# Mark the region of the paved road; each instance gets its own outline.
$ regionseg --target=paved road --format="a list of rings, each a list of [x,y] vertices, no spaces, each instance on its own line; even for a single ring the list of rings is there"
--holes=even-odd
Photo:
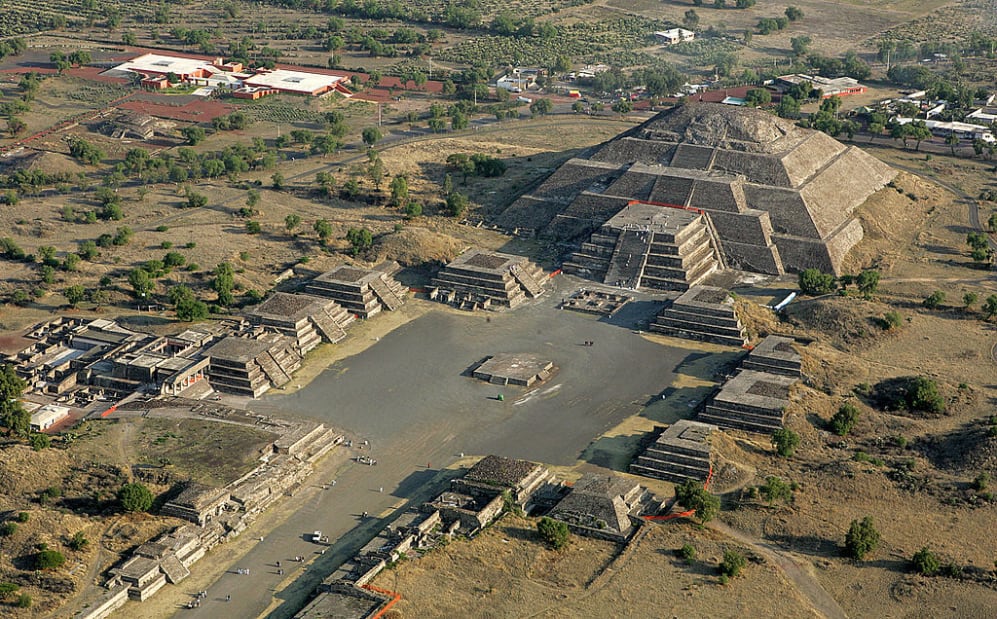
[[[362,353],[334,364],[309,386],[293,394],[251,403],[250,408],[263,412],[285,410],[322,420],[353,433],[354,440],[369,440],[369,448],[361,452],[378,460],[377,467],[347,462],[337,474],[335,488],[308,487],[305,504],[211,586],[208,598],[199,609],[178,611],[178,617],[289,617],[298,609],[313,587],[375,532],[373,517],[364,524],[358,516],[364,510],[376,515],[395,508],[411,497],[428,497],[432,489],[427,487],[439,468],[450,464],[461,454],[496,454],[563,465],[573,464],[592,439],[640,410],[643,404],[673,383],[673,370],[690,354],[687,350],[665,347],[645,340],[631,330],[634,321],[654,313],[657,303],[635,302],[609,322],[584,314],[557,310],[555,305],[580,282],[563,276],[555,279],[560,290],[513,312],[468,314],[443,310],[431,312],[403,326]],[[529,393],[514,387],[498,387],[461,375],[475,362],[497,352],[527,352],[547,355],[561,370],[543,386]],[[324,556],[302,536],[318,528],[337,541]],[[290,584],[291,574],[288,559],[301,554],[315,561],[298,581]],[[281,560],[289,586],[283,587],[274,561]],[[283,602],[275,611],[266,614],[273,595]],[[252,570],[249,576],[232,573],[240,567]],[[594,340],[593,347],[581,346],[583,340]]]

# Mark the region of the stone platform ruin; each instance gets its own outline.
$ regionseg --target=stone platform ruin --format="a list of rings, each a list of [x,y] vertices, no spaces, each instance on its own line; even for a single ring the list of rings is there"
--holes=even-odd
[[[347,265],[342,265],[317,277],[306,285],[306,293],[331,299],[361,319],[370,318],[383,310],[394,311],[404,304],[407,291],[392,275],[400,268],[397,262],[383,262],[372,269],[363,269]]]
[[[648,201],[702,209],[709,214],[727,264],[743,270],[774,274],[813,268],[840,275],[845,254],[864,237],[862,227],[854,212],[871,196],[895,177],[896,171],[855,146],[847,146],[829,136],[759,110],[708,103],[688,103],[663,112],[583,155],[567,161],[540,185],[522,195],[498,216],[496,223],[509,230],[528,231],[560,243],[583,243],[633,200]]]
[[[722,258],[708,218],[702,211],[633,201],[612,217],[582,245],[580,250],[572,253],[562,267],[565,272],[592,279],[616,287],[657,291],[683,291],[699,283],[722,266]]]
[[[794,339],[786,337],[771,335],[763,339],[759,344],[754,347],[748,357],[743,362],[741,368],[746,369],[800,378],[802,370],[802,362],[800,354],[793,347]]]
[[[710,424],[687,420],[679,420],[670,426],[630,466],[630,473],[677,483],[683,483],[689,479],[702,482],[708,478],[711,468],[711,446],[709,440],[711,434],[719,428]]]
[[[747,334],[735,310],[733,299],[725,289],[708,286],[694,286],[666,306],[649,326],[650,331],[675,337],[698,340],[739,347],[748,343]]]
[[[430,299],[441,301],[465,310],[490,309],[497,307],[514,308],[531,298],[536,298],[546,291],[547,278],[541,268],[524,257],[508,254],[475,249],[469,249],[445,266],[432,281],[432,286],[429,292]]]
[[[303,355],[316,347],[323,340],[333,343],[338,342],[346,337],[346,327],[354,320],[353,316],[333,300],[311,295],[276,292],[260,304],[246,311],[246,317],[252,323],[288,336],[295,340],[299,354]]]
[[[544,359],[532,354],[499,354],[487,358],[471,371],[475,378],[497,385],[515,385],[529,387],[538,381],[548,380],[557,369],[552,361]]]
[[[290,382],[292,373],[301,367],[302,359],[293,338],[276,333],[262,333],[257,338],[227,335],[204,352],[210,360],[208,370],[209,382],[215,390],[257,398],[271,388],[282,386]]]
[[[580,289],[562,301],[560,308],[603,316],[611,316],[621,309],[625,304],[632,300],[632,297],[626,295],[596,290]]]
[[[789,389],[798,379],[793,377],[750,370],[741,370],[738,374],[726,382],[697,418],[701,422],[713,424],[721,427],[763,434],[770,434],[783,427],[784,410],[789,404]]]

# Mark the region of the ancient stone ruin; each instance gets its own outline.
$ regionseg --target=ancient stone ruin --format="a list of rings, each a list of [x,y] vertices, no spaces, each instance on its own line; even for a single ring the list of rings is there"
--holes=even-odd
[[[649,327],[651,331],[675,337],[698,340],[733,346],[744,346],[747,342],[747,334],[736,312],[733,299],[725,289],[708,286],[694,286],[664,307]]]
[[[631,480],[613,475],[587,473],[571,487],[569,492],[548,514],[551,518],[565,522],[572,532],[586,536],[620,542],[626,541],[640,527],[640,516],[656,513],[661,504],[648,490]]]
[[[560,308],[572,310],[602,316],[612,316],[621,309],[627,303],[633,298],[626,295],[597,290],[580,289],[571,294],[568,298],[562,300]]]
[[[630,467],[630,473],[664,480],[675,483],[682,483],[688,480],[704,481],[708,478],[711,468],[711,446],[709,440],[711,434],[718,429],[715,425],[687,420],[679,420],[667,428],[637,459]]]
[[[722,258],[717,249],[719,244],[712,232],[709,219],[697,210],[666,207],[643,202],[632,202],[612,217],[582,245],[580,250],[571,254],[562,266],[565,272],[596,280],[612,286],[631,289],[664,290],[684,290],[701,282],[722,265]]]
[[[727,381],[697,417],[699,421],[714,424],[721,427],[764,434],[769,434],[783,427],[784,411],[789,403],[789,389],[798,380],[792,377],[749,370],[741,370],[737,375]]]
[[[524,257],[508,254],[475,249],[469,249],[445,266],[432,281],[432,287],[429,292],[430,298],[467,310],[501,307],[514,308],[531,298],[537,297],[545,292],[547,279],[542,269]]]
[[[306,286],[306,293],[331,299],[359,318],[366,319],[384,310],[394,311],[404,304],[407,291],[393,276],[400,268],[397,262],[383,262],[372,269],[363,269],[347,265],[342,265],[317,277]]]
[[[313,349],[323,340],[334,343],[340,341],[346,337],[345,329],[355,318],[341,306],[330,299],[311,295],[277,292],[258,305],[246,311],[246,316],[252,323],[288,336],[294,338],[299,353],[303,355]]]
[[[769,335],[753,348],[747,359],[743,362],[741,368],[789,376],[797,378],[801,377],[801,356],[793,347],[794,339],[787,337]]]
[[[210,359],[208,371],[210,385],[217,390],[257,398],[272,387],[280,387],[291,381],[291,375],[301,366],[302,358],[292,337],[274,333],[264,333],[257,337],[242,337],[231,335],[225,337],[205,351],[205,355]]]
[[[854,211],[895,176],[895,171],[854,146],[847,146],[822,133],[806,129],[762,111],[708,103],[688,103],[662,113],[592,150],[589,154],[569,160],[535,189],[521,196],[497,218],[499,224],[509,229],[532,230],[540,236],[563,242],[582,242],[598,231],[633,199],[703,209],[715,227],[723,255],[732,267],[774,275],[813,267],[839,275],[844,256],[864,235]]]
[[[475,378],[497,385],[515,385],[529,387],[538,381],[548,380],[556,370],[553,362],[531,354],[513,354],[505,353],[488,357],[471,371]]]

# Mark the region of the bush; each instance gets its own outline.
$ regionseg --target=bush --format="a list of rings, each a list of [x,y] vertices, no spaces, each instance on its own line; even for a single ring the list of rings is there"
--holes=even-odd
[[[7,521],[0,524],[0,536],[5,537],[11,536],[15,534],[18,529],[18,525],[13,522]]]
[[[51,443],[51,439],[48,435],[41,433],[32,433],[29,439],[29,442],[33,450],[40,451],[49,447]]]
[[[67,544],[69,548],[75,551],[79,551],[85,548],[89,545],[89,540],[85,536],[81,530],[73,535]]]
[[[570,533],[566,523],[546,517],[543,517],[537,524],[538,533],[543,541],[556,550],[560,550],[567,545]]]
[[[928,309],[938,309],[945,300],[946,296],[944,292],[940,291],[935,291],[923,300],[922,305]]]
[[[28,522],[30,518],[30,514],[27,512],[19,512],[16,518],[18,522],[24,523]]]
[[[22,608],[30,608],[32,604],[32,598],[27,594],[21,594],[18,598],[17,603],[17,607]]]
[[[153,501],[153,495],[142,483],[129,483],[121,487],[118,492],[118,499],[123,509],[128,512],[147,512],[152,507]]]
[[[42,550],[35,555],[35,568],[39,570],[57,569],[65,563],[66,559],[59,551],[47,550]]]
[[[6,600],[20,589],[19,585],[9,582],[0,582],[0,599]]]
[[[945,404],[944,399],[938,392],[938,387],[936,381],[923,377],[917,377],[911,380],[907,390],[907,402],[910,409],[914,411],[920,411],[938,414],[945,412]]]
[[[885,313],[882,322],[884,330],[888,331],[899,328],[902,325],[903,319],[899,312],[891,310]]]
[[[773,433],[772,438],[772,443],[780,457],[791,457],[800,443],[800,435],[787,428],[780,428]]]
[[[830,421],[829,426],[834,433],[840,436],[845,436],[851,432],[857,422],[859,415],[859,409],[852,404],[847,402],[842,404]]]
[[[784,502],[789,502],[792,498],[792,485],[781,478],[776,476],[768,476],[765,483],[759,489],[760,493],[770,505],[780,500]]]
[[[912,566],[915,571],[923,575],[929,576],[938,572],[941,566],[940,560],[928,547],[924,547],[912,556]]]
[[[850,557],[860,561],[877,548],[881,539],[879,532],[875,528],[871,517],[867,516],[860,521],[854,519],[851,523],[845,539],[845,554]]]
[[[747,561],[743,554],[733,549],[728,549],[724,551],[723,559],[719,566],[721,575],[730,578],[737,577],[746,565]]]
[[[683,560],[687,564],[691,565],[696,557],[696,551],[695,547],[690,544],[686,543],[678,550],[678,554]]]
[[[975,491],[981,492],[987,490],[991,479],[990,475],[986,472],[982,472],[973,480],[972,486]]]
[[[804,294],[814,296],[831,293],[835,287],[836,281],[833,274],[826,274],[817,269],[806,269],[800,273],[798,281],[799,287]]]

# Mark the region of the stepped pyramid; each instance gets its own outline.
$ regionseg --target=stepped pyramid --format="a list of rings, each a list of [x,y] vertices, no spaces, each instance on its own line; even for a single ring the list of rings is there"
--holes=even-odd
[[[540,185],[520,197],[496,218],[498,225],[562,242],[584,242],[634,199],[701,209],[707,212],[719,239],[719,248],[728,265],[745,270],[773,274],[815,268],[839,275],[846,252],[863,238],[863,230],[853,211],[895,177],[896,171],[854,146],[847,146],[822,133],[801,127],[762,111],[718,104],[690,102],[664,112],[594,149],[588,154],[568,160]]]
[[[529,299],[537,297],[545,292],[547,278],[542,269],[524,257],[475,249],[469,249],[445,266],[432,281],[430,298],[451,304],[464,309],[486,309],[496,306],[514,308]]]
[[[363,269],[346,265],[342,265],[317,277],[306,286],[306,293],[331,299],[359,318],[367,319],[383,310],[395,311],[405,302],[406,290],[392,275],[401,267],[394,261],[383,263],[371,269]]]
[[[721,266],[716,240],[711,233],[707,216],[701,212],[680,208],[664,208],[659,205],[636,201],[629,204],[609,220],[584,243],[579,251],[572,253],[563,266],[565,272],[595,279],[608,285],[631,289],[668,290],[684,290],[701,282]]]
[[[671,336],[704,341],[733,346],[744,346],[747,342],[747,334],[735,311],[733,299],[725,289],[707,286],[693,286],[663,309],[649,326],[651,331]]]
[[[252,323],[295,339],[299,353],[303,355],[313,349],[323,340],[334,343],[346,337],[345,327],[356,318],[333,300],[317,296],[276,292],[259,305],[246,310],[246,316]]]
[[[711,446],[708,438],[717,428],[713,425],[687,420],[679,420],[666,429],[658,438],[630,467],[630,473],[664,480],[676,483],[682,483],[689,479],[705,481],[709,475],[711,464]]]

